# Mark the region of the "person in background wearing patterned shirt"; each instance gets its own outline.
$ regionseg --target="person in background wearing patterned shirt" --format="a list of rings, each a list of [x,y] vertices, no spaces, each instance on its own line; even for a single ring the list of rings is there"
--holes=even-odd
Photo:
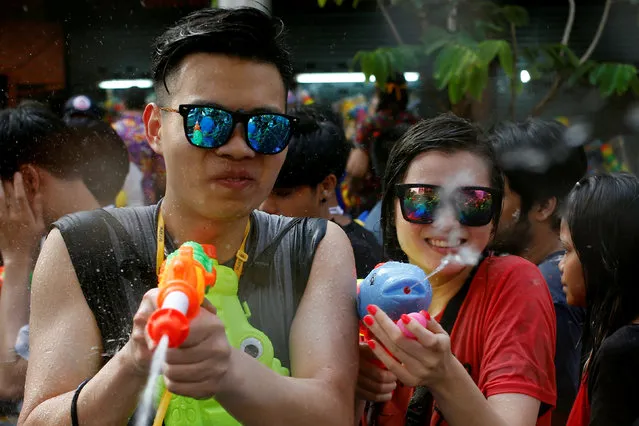
[[[165,166],[163,157],[153,151],[146,139],[142,114],[144,108],[146,104],[146,94],[144,90],[139,88],[132,88],[127,90],[124,97],[125,109],[113,124],[114,129],[124,141],[126,145],[133,163],[137,165],[142,172],[143,176],[142,182],[145,204],[148,205],[157,203],[164,195],[165,189]]]

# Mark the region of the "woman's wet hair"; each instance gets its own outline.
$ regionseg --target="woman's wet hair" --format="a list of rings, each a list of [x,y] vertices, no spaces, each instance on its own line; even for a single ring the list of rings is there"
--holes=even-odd
[[[582,266],[586,291],[586,319],[583,329],[584,348],[591,348],[595,355],[604,339],[621,327],[630,323],[639,316],[639,286],[637,282],[637,254],[639,250],[639,179],[632,174],[622,173],[607,175],[595,175],[584,178],[574,187],[568,198],[564,214],[564,219],[570,232],[573,245]],[[589,372],[593,364],[589,362],[587,367]]]
[[[256,8],[223,9],[207,8],[193,12],[180,20],[157,39],[154,45],[152,56],[152,71],[155,90],[159,98],[162,93],[170,93],[166,82],[174,73],[184,58],[192,54],[201,53],[220,54],[275,65],[279,71],[287,91],[294,77],[289,48],[286,43],[284,25],[280,19],[272,17]]]
[[[447,154],[466,152],[476,155],[486,163],[490,171],[490,186],[501,194],[504,188],[504,181],[502,173],[497,164],[496,156],[493,147],[482,130],[477,126],[466,120],[449,113],[441,115],[431,119],[422,120],[410,128],[395,145],[390,154],[386,168],[383,186],[381,226],[383,230],[385,255],[390,259],[400,261],[407,261],[407,257],[403,252],[399,244],[395,227],[395,197],[394,188],[396,184],[402,182],[410,164],[418,155],[428,152],[439,152]],[[501,211],[500,207],[496,212],[493,222],[493,229],[496,229]]]

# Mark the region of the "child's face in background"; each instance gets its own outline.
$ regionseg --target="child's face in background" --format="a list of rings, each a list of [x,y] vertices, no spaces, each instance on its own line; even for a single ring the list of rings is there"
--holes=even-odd
[[[416,224],[406,221],[402,215],[399,198],[395,198],[395,221],[398,240],[400,245],[410,262],[420,267],[427,272],[434,270],[440,264],[443,257],[449,253],[456,253],[463,247],[471,248],[475,251],[482,252],[487,246],[491,238],[493,227],[493,222],[483,226],[472,227],[459,224],[458,213],[439,208],[435,212],[436,221],[432,224]],[[466,152],[447,153],[432,151],[417,156],[410,164],[402,183],[409,184],[428,184],[442,186],[450,185],[454,187],[473,186],[490,187],[490,170],[484,160],[474,154]],[[439,274],[451,276],[461,272],[466,266],[451,264]],[[450,237],[454,232],[454,238]]]

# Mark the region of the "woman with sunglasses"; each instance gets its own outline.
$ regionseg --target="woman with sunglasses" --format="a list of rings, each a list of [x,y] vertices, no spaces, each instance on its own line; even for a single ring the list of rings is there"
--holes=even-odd
[[[560,236],[567,252],[559,265],[568,304],[587,308],[582,336],[584,347],[589,349],[581,386],[568,421],[568,426],[628,426],[639,420],[639,388],[636,383],[639,376],[639,286],[637,282],[637,254],[639,250],[639,178],[629,174],[597,175],[585,178],[577,184],[569,197],[565,216],[561,224]]]
[[[358,396],[362,399],[380,402],[367,411],[362,423],[382,425],[456,426],[477,425],[550,425],[550,412],[556,397],[553,360],[555,336],[554,310],[549,292],[538,269],[526,260],[514,256],[496,257],[486,252],[500,216],[503,177],[496,164],[492,147],[479,130],[468,122],[451,114],[416,123],[391,151],[386,170],[382,214],[386,254],[393,260],[411,262],[429,273],[437,269],[445,255],[475,251],[482,254],[476,267],[451,264],[430,278],[433,294],[425,328],[406,315],[401,318],[417,339],[407,338],[382,310],[373,305],[368,307],[369,315],[362,319],[376,337],[367,347],[361,346]],[[372,355],[382,361],[389,371],[379,370],[370,362]]]

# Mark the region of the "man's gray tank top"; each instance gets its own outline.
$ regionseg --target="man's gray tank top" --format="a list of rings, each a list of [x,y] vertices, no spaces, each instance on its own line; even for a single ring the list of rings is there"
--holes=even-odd
[[[70,214],[52,225],[61,231],[86,300],[93,313],[101,333],[105,362],[121,349],[128,340],[132,327],[132,320],[146,291],[157,286],[157,277],[155,271],[157,241],[156,233],[158,205],[136,208],[106,209]],[[290,370],[289,337],[291,325],[307,283],[316,249],[326,232],[326,221],[321,219],[293,219],[255,211],[250,215],[251,227],[246,249],[248,257],[239,285],[239,300],[248,304],[251,314],[250,323],[268,336],[274,346],[275,356]],[[167,234],[166,245],[169,252],[177,249]],[[233,267],[234,259],[226,266]]]

